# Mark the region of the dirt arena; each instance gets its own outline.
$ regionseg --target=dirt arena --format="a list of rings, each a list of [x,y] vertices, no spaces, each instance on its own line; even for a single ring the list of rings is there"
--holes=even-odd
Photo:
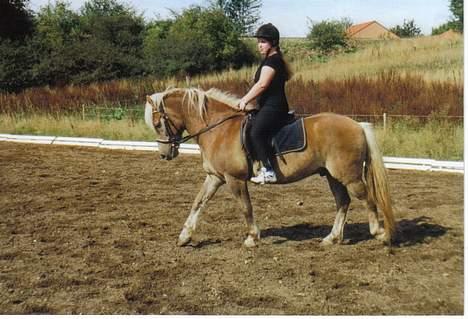
[[[396,244],[391,250],[369,236],[366,213],[361,202],[353,200],[345,233],[345,244],[328,247],[319,246],[320,240],[330,231],[335,217],[334,201],[325,178],[315,176],[295,184],[280,186],[250,186],[257,223],[262,230],[261,246],[250,251],[242,246],[247,231],[243,216],[225,187],[220,189],[200,219],[193,245],[181,248],[176,246],[176,241],[194,198],[204,179],[200,157],[183,155],[171,162],[159,160],[155,153],[102,150],[87,148],[22,144],[0,142],[0,314],[276,314],[347,315],[463,314],[464,273],[463,268],[463,176],[459,174],[434,173],[391,170],[389,176],[398,225]]]

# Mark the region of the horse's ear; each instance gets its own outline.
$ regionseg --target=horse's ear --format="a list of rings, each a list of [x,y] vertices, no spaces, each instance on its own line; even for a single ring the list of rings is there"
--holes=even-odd
[[[146,96],[147,101],[151,106],[155,107],[154,102],[150,96]]]

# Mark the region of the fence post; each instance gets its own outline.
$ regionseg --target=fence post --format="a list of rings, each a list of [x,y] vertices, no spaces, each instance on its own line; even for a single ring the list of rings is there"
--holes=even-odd
[[[387,114],[385,113],[383,113],[383,127],[384,133],[386,133],[387,121]]]
[[[84,122],[85,118],[85,106],[86,105],[82,104],[82,119]]]

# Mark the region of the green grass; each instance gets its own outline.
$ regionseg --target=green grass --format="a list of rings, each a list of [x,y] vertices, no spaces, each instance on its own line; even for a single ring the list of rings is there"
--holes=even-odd
[[[125,118],[121,120],[100,120],[99,118],[91,119],[83,119],[79,116],[64,116],[54,117],[47,115],[34,114],[25,116],[0,115],[0,132],[7,134],[20,134],[43,135],[70,137],[89,137],[113,140],[155,141],[155,137],[154,133],[145,124],[143,119],[135,120],[129,118]]]
[[[423,124],[410,119],[408,120],[400,120],[394,121],[384,129],[381,125],[376,126],[375,130],[377,138],[383,154],[387,156],[422,158],[426,158],[442,160],[463,160],[464,139],[463,138],[464,129],[462,124],[458,123],[433,119]]]
[[[378,142],[384,155],[390,156],[426,158],[445,160],[463,160],[463,124],[433,118],[424,123],[409,119],[390,120],[384,132],[382,125],[376,125],[375,130]],[[155,141],[155,135],[146,125],[143,120],[133,120],[129,118],[118,120],[83,119],[79,116],[73,117],[54,117],[46,115],[37,115],[18,117],[6,115],[0,115],[0,132],[4,133],[80,137],[96,137],[113,140]]]

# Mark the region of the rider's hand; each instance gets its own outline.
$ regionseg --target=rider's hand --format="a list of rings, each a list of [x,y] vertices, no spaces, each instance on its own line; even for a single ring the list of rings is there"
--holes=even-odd
[[[247,103],[243,100],[241,99],[239,103],[239,108],[241,111],[245,111],[246,107],[247,107]]]

